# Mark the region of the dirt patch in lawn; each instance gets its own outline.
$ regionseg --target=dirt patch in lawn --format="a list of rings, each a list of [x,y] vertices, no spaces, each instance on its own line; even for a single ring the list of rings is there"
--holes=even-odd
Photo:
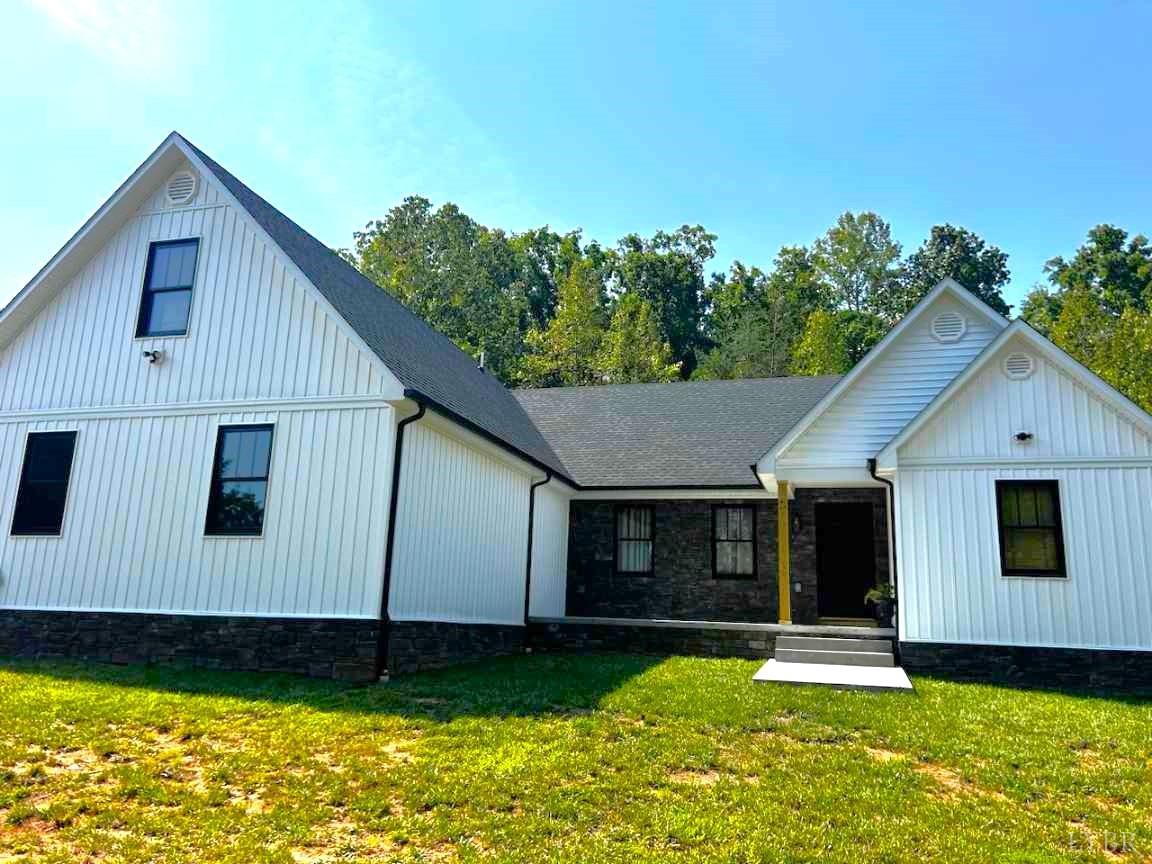
[[[709,786],[713,785],[719,781],[721,775],[717,770],[680,770],[674,771],[669,774],[669,778],[673,783],[700,786]]]

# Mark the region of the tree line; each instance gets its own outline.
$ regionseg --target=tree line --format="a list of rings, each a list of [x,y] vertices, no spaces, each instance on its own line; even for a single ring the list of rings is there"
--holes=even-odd
[[[845,373],[940,279],[952,276],[1003,315],[1011,312],[1001,293],[1009,278],[1008,255],[969,230],[948,224],[935,226],[918,247],[906,256],[887,222],[873,212],[845,213],[809,246],[783,246],[766,269],[736,260],[726,273],[709,272],[717,238],[698,224],[646,237],[630,233],[610,247],[584,238],[580,229],[560,233],[547,226],[515,234],[481,225],[451,203],[437,207],[414,195],[354,235],[354,249],[343,252],[364,273],[472,355],[508,385],[541,387],[704,379]],[[1048,284],[1032,290],[1021,311],[1024,318],[1108,381],[1147,407],[1152,404],[1152,250],[1145,238],[1104,224],[1095,228],[1070,260],[1055,256],[1045,267]]]

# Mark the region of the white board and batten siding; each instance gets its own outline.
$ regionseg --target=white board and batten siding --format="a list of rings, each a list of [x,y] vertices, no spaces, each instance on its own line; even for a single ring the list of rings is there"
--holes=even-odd
[[[167,404],[384,394],[390,377],[376,358],[358,348],[313,292],[296,278],[286,257],[257,233],[238,210],[224,202],[215,186],[201,178],[195,204],[164,209],[158,196],[144,205],[0,354],[0,412],[82,407]],[[200,237],[188,336],[134,339],[150,242]],[[144,350],[163,350],[163,363],[154,367],[141,357]]]
[[[1012,380],[1002,373],[1001,354],[1014,349],[1010,342],[934,417],[899,448],[896,487],[901,592],[899,617],[902,640],[960,643],[1152,650],[1152,441],[1141,429],[1063,370],[1037,355],[1035,372],[1026,380]],[[1001,479],[1058,480],[1068,578],[1003,577],[994,481]],[[1024,431],[1035,435],[1027,444],[1015,441],[1015,434]]]
[[[537,489],[535,501],[530,615],[536,617],[563,617],[566,613],[567,570],[570,494],[558,481],[554,481]]]
[[[385,399],[395,396],[395,381],[379,359],[365,351],[312,287],[211,179],[201,176],[195,200],[184,206],[168,206],[161,187],[120,226],[0,354],[0,607],[16,608],[378,618],[396,414]],[[204,526],[217,428],[222,424],[268,422],[275,426],[263,537],[205,538]],[[78,432],[63,531],[60,537],[10,537],[9,532],[27,432],[69,428]],[[149,242],[200,237],[188,333],[185,337],[135,338]],[[141,356],[145,349],[163,350],[164,361],[153,366]]]
[[[0,606],[10,608],[357,618],[377,618],[379,613],[392,452],[393,411],[388,407],[313,411],[197,413],[145,417],[76,419],[0,423],[0,479],[6,491],[0,516],[4,534],[0,555]],[[275,424],[262,537],[207,537],[204,532],[217,426],[236,423]],[[77,430],[76,445],[62,532],[58,537],[8,537],[27,431]]]
[[[530,485],[543,474],[513,461],[468,433],[449,434],[450,427],[427,416],[405,428],[389,608],[392,620],[514,625],[523,624]]]
[[[986,317],[945,293],[936,298],[860,377],[776,458],[777,475],[785,479],[790,468],[846,467],[860,470],[897,434],[997,336],[1001,330]],[[947,312],[961,314],[966,324],[963,336],[955,341],[941,342],[932,335],[932,325],[937,316]]]

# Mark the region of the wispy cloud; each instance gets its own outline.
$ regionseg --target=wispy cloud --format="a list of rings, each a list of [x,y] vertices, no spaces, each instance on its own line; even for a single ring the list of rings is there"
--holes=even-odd
[[[25,0],[28,4],[48,18],[62,35],[108,63],[132,71],[147,71],[151,76],[162,77],[171,66],[172,53],[196,38],[190,29],[190,15],[179,16],[176,4],[146,0]]]

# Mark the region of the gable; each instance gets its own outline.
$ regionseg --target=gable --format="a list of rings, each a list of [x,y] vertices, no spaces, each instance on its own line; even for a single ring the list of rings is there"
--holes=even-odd
[[[1152,459],[1152,436],[1135,419],[1037,347],[1037,340],[1017,333],[980,360],[980,368],[925,423],[897,447],[898,465],[1009,460],[1014,462],[1097,459]],[[1030,357],[1034,368],[1027,378],[1015,379],[1006,374],[1004,361],[1009,355]],[[1030,433],[1033,437],[1025,443],[1015,440],[1018,432]]]
[[[830,402],[775,455],[776,474],[791,468],[849,467],[860,470],[872,458],[930,403],[932,399],[971,363],[1007,324],[960,288],[943,282],[893,333],[846,378],[844,388],[832,394]],[[933,323],[941,315],[960,316],[964,323],[962,336],[954,341],[941,341],[933,335]]]
[[[193,169],[187,161],[168,162],[163,179],[152,178],[141,203],[89,256],[0,352],[0,411],[17,411],[361,395],[370,396],[396,395],[390,374],[375,356],[353,343],[340,322],[280,251],[232,204],[214,178],[199,171],[195,199],[178,207],[168,203],[163,187],[172,170]],[[150,242],[192,237],[200,239],[187,336],[136,339],[135,332]],[[142,357],[143,350],[163,350],[163,361],[153,366]]]

